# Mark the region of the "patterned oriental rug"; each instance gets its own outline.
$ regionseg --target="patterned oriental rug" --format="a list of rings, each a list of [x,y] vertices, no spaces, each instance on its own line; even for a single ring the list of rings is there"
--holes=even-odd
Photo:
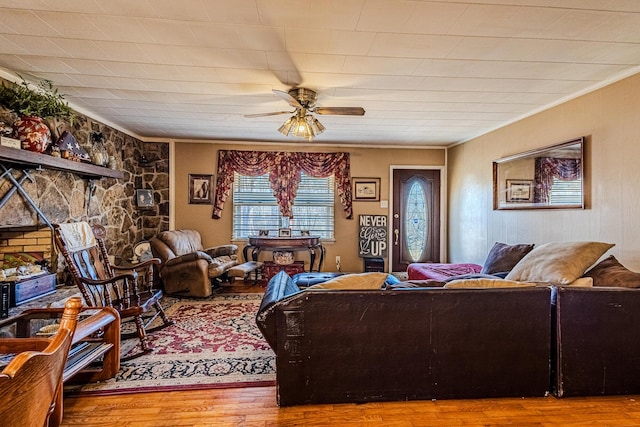
[[[167,314],[176,324],[148,334],[154,349],[152,353],[121,363],[121,369],[114,379],[98,383],[65,386],[65,391],[69,394],[118,394],[122,393],[195,389],[267,386],[275,384],[275,355],[262,336],[255,323],[255,317],[262,298],[262,294],[218,294],[206,299],[181,299],[164,296],[163,302]],[[138,339],[129,339],[122,342],[122,354],[126,355],[137,352]]]

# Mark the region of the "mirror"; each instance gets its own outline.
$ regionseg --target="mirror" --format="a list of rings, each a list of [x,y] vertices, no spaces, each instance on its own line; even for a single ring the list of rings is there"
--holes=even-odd
[[[494,210],[514,209],[584,209],[584,159],[583,155],[584,137],[560,144],[530,151],[493,161]]]

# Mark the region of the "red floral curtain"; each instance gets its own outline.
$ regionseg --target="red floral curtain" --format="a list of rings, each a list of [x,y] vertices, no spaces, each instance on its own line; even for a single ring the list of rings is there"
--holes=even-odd
[[[539,203],[548,204],[554,177],[564,180],[576,180],[581,178],[581,173],[582,167],[580,159],[539,157],[535,159],[535,172],[534,203]]]
[[[250,176],[257,176],[269,173],[270,184],[283,216],[293,217],[292,207],[300,181],[302,171],[313,177],[326,177],[335,174],[336,188],[348,220],[353,218],[350,170],[350,158],[348,153],[313,153],[291,152],[271,152],[220,150],[218,154],[218,167],[214,208],[212,218],[219,219],[232,187],[234,179],[234,172]]]

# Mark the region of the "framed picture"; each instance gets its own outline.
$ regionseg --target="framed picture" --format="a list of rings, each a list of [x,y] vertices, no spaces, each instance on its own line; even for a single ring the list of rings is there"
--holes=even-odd
[[[353,182],[353,201],[380,201],[380,178],[352,178]]]
[[[301,230],[300,232],[301,236],[305,237],[306,236],[310,236],[311,234],[310,230]]]
[[[152,190],[148,189],[136,189],[136,196],[137,206],[140,208],[149,208],[155,206]]]
[[[213,175],[203,175],[189,174],[189,204],[212,204],[212,193]]]
[[[281,237],[291,237],[291,229],[289,228],[280,228],[278,231],[278,236]]]
[[[269,235],[269,230],[262,230],[262,229],[258,231],[259,238],[260,237],[268,237]]]
[[[533,202],[533,180],[507,180],[507,199],[506,197],[507,202]]]

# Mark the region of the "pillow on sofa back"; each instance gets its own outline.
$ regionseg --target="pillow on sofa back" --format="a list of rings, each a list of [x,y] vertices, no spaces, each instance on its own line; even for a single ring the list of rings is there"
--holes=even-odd
[[[307,290],[320,289],[347,289],[356,290],[381,289],[388,277],[388,273],[374,272],[368,272],[370,273],[350,274],[339,276],[325,282],[308,287]]]
[[[459,279],[451,281],[445,284],[443,288],[454,289],[473,289],[496,288],[511,288],[534,287],[537,285],[533,283],[521,282],[500,279],[475,278],[471,279]]]
[[[614,246],[614,244],[599,242],[552,242],[534,248],[516,265],[506,277],[507,280],[536,282],[547,282],[559,285],[568,285],[582,276],[587,269],[591,266],[608,250]]]
[[[617,287],[640,288],[640,273],[634,272],[625,267],[611,254],[609,257],[603,260],[588,271],[584,276],[593,278],[593,286],[610,287]]]
[[[490,251],[483,265],[481,272],[483,274],[491,274],[511,271],[516,264],[535,247],[533,244],[522,244],[510,245],[498,242],[496,242]]]

